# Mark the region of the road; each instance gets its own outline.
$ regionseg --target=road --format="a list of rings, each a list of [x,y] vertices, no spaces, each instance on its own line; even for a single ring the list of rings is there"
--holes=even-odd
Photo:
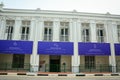
[[[4,75],[6,76],[0,75],[0,80],[120,80],[120,76],[88,76],[74,77],[63,77],[61,76],[55,77],[54,76],[52,77],[45,76],[47,77],[41,76],[10,76],[6,75],[8,76]]]

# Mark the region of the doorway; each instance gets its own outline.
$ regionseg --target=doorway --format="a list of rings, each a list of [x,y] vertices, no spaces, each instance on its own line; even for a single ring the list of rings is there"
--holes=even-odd
[[[25,55],[23,54],[13,54],[13,58],[12,65],[13,68],[24,68],[24,59]]]
[[[61,56],[51,55],[50,56],[50,72],[60,72],[60,60]]]
[[[85,56],[85,68],[88,69],[95,69],[95,56]]]

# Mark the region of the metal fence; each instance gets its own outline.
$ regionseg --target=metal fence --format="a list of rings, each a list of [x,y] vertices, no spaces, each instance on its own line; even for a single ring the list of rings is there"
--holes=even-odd
[[[105,65],[95,65],[94,67],[92,66],[93,67],[89,66],[86,67],[85,65],[75,66],[60,65],[57,65],[53,64],[55,65],[46,64],[42,66],[36,66],[39,67],[39,71],[42,72],[72,72],[73,70],[73,73],[75,69],[79,69],[79,73],[88,72],[100,72],[98,73],[103,72],[111,72],[113,71],[111,70],[116,68],[116,72],[120,72],[120,65],[115,66]],[[29,64],[31,63],[20,64],[17,64],[13,63],[15,64],[9,63],[0,63],[0,71],[17,71],[18,72],[23,71],[21,72],[26,71],[32,71],[30,69],[33,67]]]
[[[94,67],[92,66],[87,66],[87,67],[84,65],[77,66],[73,66],[59,65],[54,65],[53,64],[53,68],[51,68],[52,66],[49,64],[47,64],[39,68],[39,71],[46,72],[73,72],[71,71],[76,72],[73,70],[79,69],[79,73],[86,72],[90,73],[93,72],[97,72],[101,73],[104,72],[111,72],[113,71],[111,70],[116,68],[116,72],[120,72],[120,66],[115,66],[107,65],[103,64],[105,65],[95,65]],[[53,71],[51,69],[55,69]]]
[[[81,72],[112,72],[112,66],[108,65],[97,65],[93,67],[94,66],[87,66],[87,67],[84,65],[80,65],[79,70]]]
[[[23,64],[19,64],[13,63],[15,64],[9,63],[0,63],[0,71],[30,71],[30,64],[28,63]]]

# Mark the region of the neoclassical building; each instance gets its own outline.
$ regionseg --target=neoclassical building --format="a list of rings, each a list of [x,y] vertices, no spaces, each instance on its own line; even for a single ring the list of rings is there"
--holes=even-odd
[[[37,10],[25,9],[15,9],[3,8],[3,4],[0,4],[0,70],[28,70],[32,71],[51,72],[92,72],[90,71],[97,72],[118,72],[120,71],[119,66],[120,68],[120,15],[115,15],[108,13],[104,14],[92,13],[77,12],[76,10],[70,11],[56,11],[36,9]]]

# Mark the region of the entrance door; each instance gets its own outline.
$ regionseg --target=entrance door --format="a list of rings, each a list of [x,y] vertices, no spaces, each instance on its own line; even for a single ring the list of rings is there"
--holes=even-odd
[[[95,67],[95,56],[85,56],[85,68],[88,69],[94,69]]]
[[[24,59],[25,55],[23,54],[13,54],[13,58],[12,67],[15,68],[24,68]]]
[[[50,72],[60,72],[60,56],[52,56],[54,55],[50,56]]]

